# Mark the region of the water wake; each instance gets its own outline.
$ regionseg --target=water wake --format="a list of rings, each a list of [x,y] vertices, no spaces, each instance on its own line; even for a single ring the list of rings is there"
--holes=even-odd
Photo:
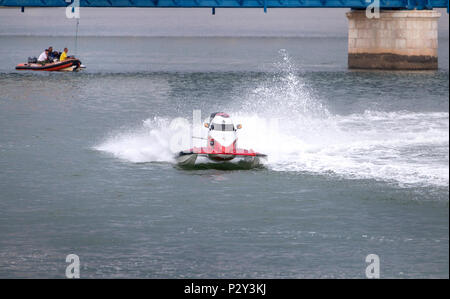
[[[268,155],[268,168],[275,171],[284,171],[305,172],[359,179],[371,179],[394,182],[400,185],[424,185],[449,186],[449,114],[442,112],[430,113],[366,111],[360,114],[340,115],[333,115],[320,100],[316,99],[313,92],[296,72],[296,68],[291,62],[287,53],[281,51],[282,60],[276,66],[279,71],[272,80],[249,92],[244,98],[236,99],[233,106],[235,111],[228,111],[236,123],[243,123],[243,128],[239,133],[239,147],[250,148]],[[190,136],[189,126],[174,126],[169,118],[157,118],[145,120],[141,128],[114,135],[96,147],[97,150],[108,152],[121,159],[132,162],[174,162],[173,156],[176,151],[183,149],[183,144],[173,145],[171,141],[176,136]]]

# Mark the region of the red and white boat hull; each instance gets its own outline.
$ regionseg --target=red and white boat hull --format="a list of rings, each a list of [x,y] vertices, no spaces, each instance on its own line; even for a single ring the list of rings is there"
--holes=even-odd
[[[77,71],[81,69],[81,64],[80,60],[72,58],[66,60],[43,64],[35,63],[25,63],[19,64],[16,66],[16,70],[21,70],[42,71],[71,71],[69,72]]]
[[[194,147],[188,150],[180,152],[176,157],[177,163],[180,165],[188,165],[193,166],[196,162],[198,157],[204,157],[213,162],[228,162],[236,159],[252,166],[260,164],[262,158],[266,158],[266,155],[253,151],[254,150],[241,149],[237,147],[237,139],[236,130],[242,126],[238,125],[236,128],[228,115],[224,113],[213,113],[210,118],[209,122],[204,125],[208,128],[207,147]]]

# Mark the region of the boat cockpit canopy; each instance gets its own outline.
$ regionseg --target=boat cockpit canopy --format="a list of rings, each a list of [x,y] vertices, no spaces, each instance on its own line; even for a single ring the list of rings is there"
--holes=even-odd
[[[220,131],[235,131],[234,126],[233,124],[224,124],[212,123],[210,127],[211,130]]]

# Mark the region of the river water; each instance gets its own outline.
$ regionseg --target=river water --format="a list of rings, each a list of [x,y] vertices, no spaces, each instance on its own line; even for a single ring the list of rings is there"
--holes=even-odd
[[[11,19],[6,19],[14,30],[0,36],[0,277],[64,278],[67,254],[78,254],[83,278],[364,278],[368,253],[380,256],[381,278],[449,278],[449,99],[448,37],[440,37],[440,70],[424,72],[352,71],[346,68],[347,40],[345,35],[330,36],[317,34],[321,29],[300,31],[304,35],[279,37],[271,36],[93,36],[94,29],[80,30],[76,51],[87,69],[78,73],[30,73],[14,71],[14,65],[38,54],[49,44],[58,49],[68,45],[75,52],[73,36],[18,35]],[[175,166],[172,139],[187,131],[172,124],[175,118],[183,118],[191,124],[194,110],[200,110],[204,118],[214,111],[226,111],[244,128],[238,132],[240,147],[252,148],[269,156],[263,168],[226,170],[214,167],[185,170]]]

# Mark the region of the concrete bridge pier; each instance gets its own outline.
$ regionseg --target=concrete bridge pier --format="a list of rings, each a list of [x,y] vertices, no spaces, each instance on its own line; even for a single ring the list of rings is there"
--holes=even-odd
[[[360,69],[380,69],[403,70],[430,70],[438,68],[438,20],[441,15],[439,12],[431,10],[380,10],[380,18],[367,18],[365,10],[353,10],[347,13],[347,17],[349,22],[348,41],[348,64],[349,68]]]

